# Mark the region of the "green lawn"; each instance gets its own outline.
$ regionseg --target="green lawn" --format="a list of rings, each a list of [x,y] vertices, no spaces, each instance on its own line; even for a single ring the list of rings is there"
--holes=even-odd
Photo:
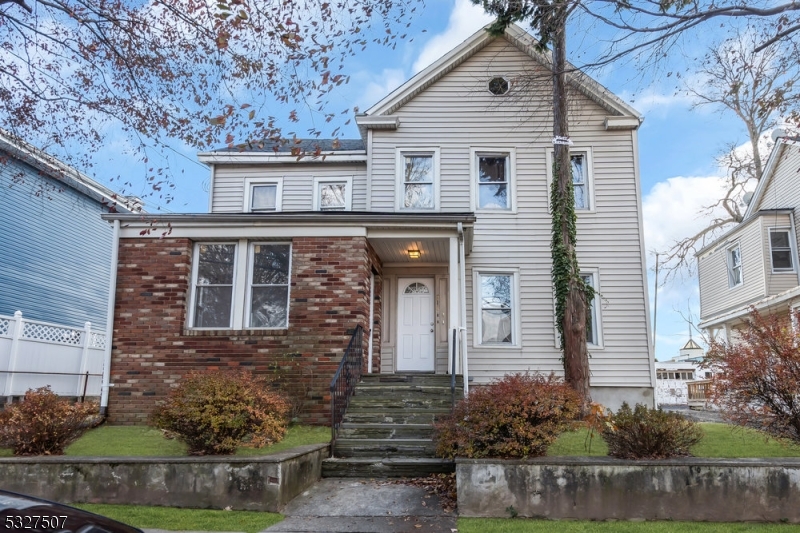
[[[787,443],[772,438],[768,439],[763,433],[748,429],[719,423],[699,423],[705,434],[701,442],[691,450],[696,457],[715,458],[774,457],[800,457],[800,446]],[[591,444],[591,453],[587,452],[586,446],[588,433],[587,429],[581,429],[562,434],[559,438],[548,450],[548,456],[607,456],[607,446],[600,436],[595,434]]]
[[[526,519],[502,519],[458,518],[458,533],[548,533],[556,531],[560,533],[698,533],[725,533],[748,532],[781,533],[800,532],[800,526],[784,524],[724,523],[657,521],[659,522],[637,522],[617,521],[609,522],[561,520],[557,521]]]
[[[153,456],[165,457],[186,455],[186,446],[176,439],[165,439],[161,431],[145,426],[103,426],[89,431],[66,449],[66,456]],[[285,438],[281,442],[261,448],[239,448],[236,455],[249,456],[266,455],[283,451],[298,446],[308,444],[326,443],[330,441],[330,428],[309,426],[291,426]],[[12,456],[11,449],[0,449],[0,456]]]
[[[171,530],[220,531],[242,531],[248,533],[256,533],[283,520],[283,516],[279,514],[262,512],[183,509],[163,507],[154,507],[122,505],[88,504],[77,504],[73,506],[98,514],[103,515],[136,527]]]

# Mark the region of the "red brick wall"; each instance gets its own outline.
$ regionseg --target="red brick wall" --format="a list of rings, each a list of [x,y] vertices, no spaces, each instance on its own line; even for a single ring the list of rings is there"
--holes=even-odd
[[[275,367],[290,359],[301,363],[283,368],[293,368],[294,378],[309,385],[307,408],[302,416],[305,423],[329,424],[329,385],[354,327],[359,324],[367,330],[369,317],[369,275],[372,268],[380,271],[379,261],[364,238],[293,238],[289,322],[289,329],[270,331],[187,331],[185,322],[191,281],[192,243],[189,239],[136,238],[120,240],[111,373],[112,386],[109,398],[109,421],[116,424],[144,424],[156,401],[165,397],[187,371],[217,368],[245,368],[267,376],[274,375]],[[380,342],[373,344],[379,359]],[[381,318],[376,304],[376,321]],[[365,334],[364,345],[366,355],[367,338]]]

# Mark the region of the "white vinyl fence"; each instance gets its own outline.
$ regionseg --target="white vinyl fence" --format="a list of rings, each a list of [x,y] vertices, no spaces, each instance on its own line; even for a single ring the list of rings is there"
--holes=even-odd
[[[22,396],[29,389],[49,385],[55,393],[65,396],[100,396],[104,352],[106,345],[106,333],[93,331],[89,322],[81,329],[43,322],[23,319],[21,312],[17,311],[13,317],[0,315],[0,396]]]

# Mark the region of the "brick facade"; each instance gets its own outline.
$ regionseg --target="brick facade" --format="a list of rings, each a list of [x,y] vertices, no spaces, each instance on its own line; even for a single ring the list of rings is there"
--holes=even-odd
[[[307,403],[301,418],[308,424],[329,424],[329,385],[355,326],[360,324],[368,333],[370,272],[376,272],[374,317],[376,326],[373,350],[378,370],[380,366],[380,261],[364,237],[329,238],[292,238],[292,264],[288,329],[264,331],[241,330],[192,331],[186,329],[186,315],[190,291],[193,242],[188,239],[133,238],[120,240],[111,371],[111,387],[109,398],[109,421],[115,424],[144,424],[156,401],[163,399],[188,371],[218,368],[245,368],[266,376],[275,375],[276,365],[293,374],[291,378],[307,384]],[[364,348],[366,356],[368,337],[365,333]]]

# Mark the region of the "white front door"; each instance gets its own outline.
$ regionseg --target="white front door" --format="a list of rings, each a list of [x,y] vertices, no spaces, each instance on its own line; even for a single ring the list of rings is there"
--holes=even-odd
[[[434,371],[435,339],[434,294],[434,278],[399,278],[398,283],[398,302],[397,371]]]

